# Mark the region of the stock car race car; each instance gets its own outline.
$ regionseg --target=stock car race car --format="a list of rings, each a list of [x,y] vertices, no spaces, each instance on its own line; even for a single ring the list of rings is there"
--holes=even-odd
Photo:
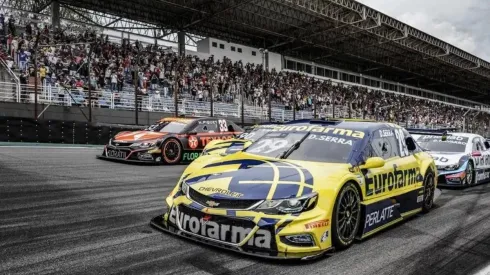
[[[474,134],[453,132],[449,133],[447,131],[418,129],[408,129],[413,136],[417,135],[416,142],[431,154],[435,161],[439,173],[438,182],[438,186],[469,186],[490,180],[490,144],[482,136]]]
[[[334,250],[349,247],[355,239],[363,239],[408,217],[420,212],[427,212],[433,207],[437,173],[433,159],[417,145],[407,131],[394,124],[361,122],[329,121],[312,121],[302,125],[279,125],[244,150],[205,162],[192,162],[183,173],[175,187],[166,199],[167,211],[151,220],[151,225],[160,230],[200,242],[247,254],[270,258],[281,258],[312,259]]]
[[[203,149],[210,141],[218,139],[231,139],[244,132],[241,128],[231,121],[225,119],[209,118],[163,118],[155,124],[141,131],[129,132],[122,132],[113,137],[104,148],[103,153],[96,158],[143,163],[163,163],[167,164],[188,163],[199,157]]]

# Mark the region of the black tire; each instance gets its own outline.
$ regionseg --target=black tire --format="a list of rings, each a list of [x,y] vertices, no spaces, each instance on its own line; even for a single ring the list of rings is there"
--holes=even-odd
[[[352,245],[358,232],[361,221],[361,201],[359,192],[354,183],[348,182],[341,189],[336,199],[332,217],[332,225],[331,229],[332,233],[332,243],[336,249],[341,250],[346,248]]]
[[[163,142],[161,149],[162,151],[162,162],[166,164],[172,165],[180,163],[182,156],[182,146],[180,142],[176,139],[174,138],[170,138]]]
[[[475,178],[476,180],[475,174],[474,165],[472,161],[469,161],[467,166],[466,171],[465,169],[466,174],[463,185],[466,186],[470,186],[475,184]]]
[[[423,213],[427,213],[432,209],[434,204],[435,186],[434,173],[430,170],[429,169],[424,178],[423,184],[424,188],[423,201],[422,211]]]

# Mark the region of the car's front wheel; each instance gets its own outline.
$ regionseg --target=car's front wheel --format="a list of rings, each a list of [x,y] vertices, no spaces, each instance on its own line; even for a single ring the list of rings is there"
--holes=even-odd
[[[464,181],[464,185],[469,186],[474,184],[475,180],[474,173],[474,169],[473,162],[471,161],[469,161],[467,165],[465,173],[466,175]]]
[[[361,213],[361,201],[359,192],[354,183],[348,181],[342,188],[337,196],[334,208],[332,220],[332,241],[334,246],[338,249],[344,249],[350,246],[354,241],[360,225]]]
[[[423,185],[424,183],[424,189],[423,202],[422,211],[425,213],[429,212],[432,207],[433,207],[434,202],[435,188],[435,184],[434,175],[430,170],[425,174]]]
[[[170,138],[165,141],[162,145],[162,159],[164,163],[169,164],[175,164],[179,163],[182,157],[182,146],[178,140],[173,138]]]

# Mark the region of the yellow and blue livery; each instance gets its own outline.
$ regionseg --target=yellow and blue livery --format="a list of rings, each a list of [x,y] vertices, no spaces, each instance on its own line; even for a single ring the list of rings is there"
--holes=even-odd
[[[281,258],[312,259],[337,249],[347,248],[357,239],[362,239],[420,212],[427,212],[433,207],[437,173],[433,159],[419,147],[407,131],[399,126],[387,123],[336,121],[311,121],[303,124],[279,125],[241,151],[217,158],[191,163],[184,172],[173,190],[166,199],[167,212],[152,219],[151,224],[158,229],[200,242],[247,254],[271,258]]]

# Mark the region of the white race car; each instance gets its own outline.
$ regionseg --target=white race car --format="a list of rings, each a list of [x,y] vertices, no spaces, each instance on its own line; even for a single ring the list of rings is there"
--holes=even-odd
[[[445,131],[424,131],[408,130],[420,146],[429,152],[432,156],[438,169],[438,186],[468,186],[489,181],[490,179],[490,143],[480,135],[456,132],[448,133]]]

